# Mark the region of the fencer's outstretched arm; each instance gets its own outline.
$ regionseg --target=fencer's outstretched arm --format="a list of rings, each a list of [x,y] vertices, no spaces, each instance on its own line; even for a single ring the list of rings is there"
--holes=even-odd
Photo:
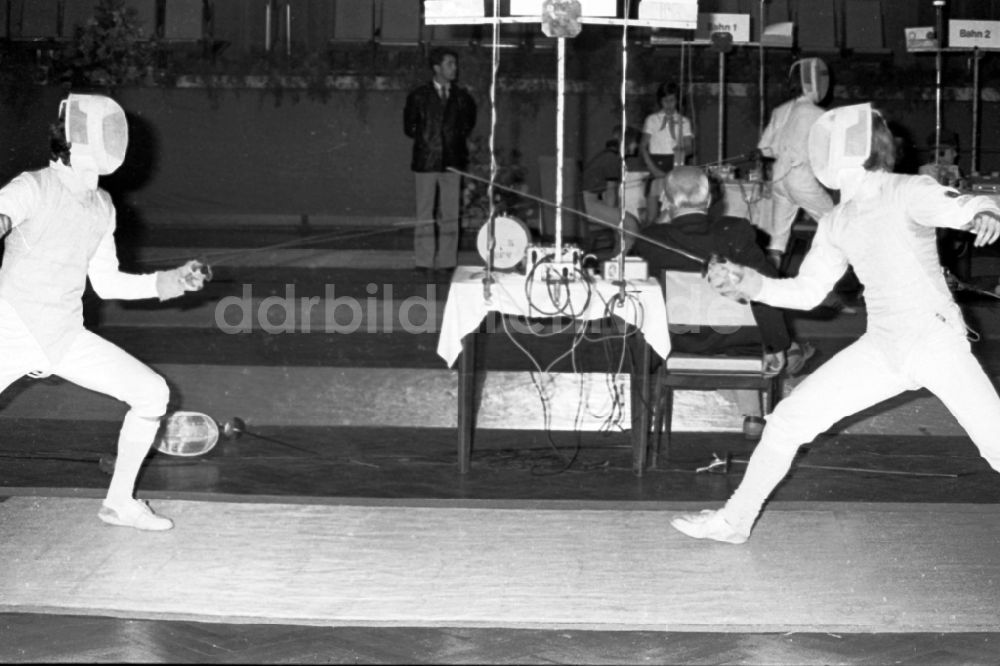
[[[755,301],[777,307],[788,309],[810,310],[820,304],[847,269],[848,261],[842,252],[830,242],[825,217],[817,224],[817,231],[810,249],[803,261],[796,278],[772,278],[764,276],[754,269],[725,262],[710,266],[706,277],[712,286],[727,297]]]
[[[956,190],[941,185],[930,176],[922,176],[915,179],[904,188],[900,188],[899,202],[904,206],[907,212],[917,223],[927,226],[953,228],[968,231],[976,235],[974,245],[978,247],[995,242],[1000,236],[1000,207],[991,197],[972,195],[962,195]]]
[[[188,291],[198,290],[203,287],[205,276],[193,266],[197,263],[192,261],[174,269],[143,274],[132,274],[121,271],[114,239],[115,219],[112,205],[111,223],[102,237],[97,249],[88,266],[88,277],[96,293],[103,299],[109,300],[113,299],[130,300],[153,298],[164,300],[177,297]]]

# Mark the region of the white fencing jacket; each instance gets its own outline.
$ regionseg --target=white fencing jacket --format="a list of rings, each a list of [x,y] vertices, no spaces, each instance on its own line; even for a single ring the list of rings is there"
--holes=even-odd
[[[83,326],[82,297],[88,277],[97,295],[105,299],[143,299],[157,296],[156,273],[138,275],[120,272],[114,238],[115,210],[107,191],[85,188],[72,170],[59,162],[51,162],[47,168],[20,174],[0,190],[0,212],[9,218],[11,228],[6,236],[3,263],[0,267],[0,298],[12,306],[52,363],[58,362]]]
[[[777,307],[811,309],[821,302],[850,264],[864,286],[869,332],[887,333],[900,341],[920,335],[920,326],[931,316],[953,323],[961,322],[961,315],[946,283],[938,257],[935,227],[961,228],[981,212],[988,211],[1000,214],[997,204],[990,197],[961,195],[955,190],[938,184],[932,177],[877,172],[866,172],[856,194],[848,201],[837,206],[820,220],[813,243],[796,277],[787,279],[763,278],[763,287],[757,299]]]

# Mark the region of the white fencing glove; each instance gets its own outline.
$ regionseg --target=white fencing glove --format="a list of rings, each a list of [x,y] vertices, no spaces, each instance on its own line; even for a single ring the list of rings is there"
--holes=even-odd
[[[180,267],[156,273],[156,286],[159,300],[164,301],[178,297],[189,291],[197,291],[203,288],[205,281],[211,279],[211,272],[209,267],[196,260],[191,260]]]
[[[728,298],[742,302],[753,301],[759,294],[763,285],[762,275],[755,269],[713,257],[707,267],[706,278],[711,286],[722,295]]]

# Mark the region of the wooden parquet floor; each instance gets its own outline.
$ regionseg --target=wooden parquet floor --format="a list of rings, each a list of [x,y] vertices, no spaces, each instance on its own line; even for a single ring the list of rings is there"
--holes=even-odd
[[[777,634],[570,631],[541,631],[508,629],[426,628],[309,627],[275,625],[230,625],[70,616],[2,614],[0,618],[0,661],[11,663],[39,662],[218,663],[306,663],[593,664],[769,664],[794,666],[805,664],[883,665],[888,664],[952,665],[997,664],[1000,659],[1000,635],[980,633],[915,634],[853,634],[803,633]]]

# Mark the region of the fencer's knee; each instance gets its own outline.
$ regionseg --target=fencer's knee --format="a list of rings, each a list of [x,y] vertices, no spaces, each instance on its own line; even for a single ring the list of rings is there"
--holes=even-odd
[[[136,387],[133,393],[126,401],[136,415],[149,419],[158,419],[166,413],[170,397],[170,391],[167,382],[159,375],[151,372],[148,377]]]
[[[794,395],[779,402],[774,411],[766,417],[766,429],[764,435],[772,445],[784,448],[796,448],[811,441],[822,432],[828,428],[830,424],[818,421],[813,413],[793,399]]]

